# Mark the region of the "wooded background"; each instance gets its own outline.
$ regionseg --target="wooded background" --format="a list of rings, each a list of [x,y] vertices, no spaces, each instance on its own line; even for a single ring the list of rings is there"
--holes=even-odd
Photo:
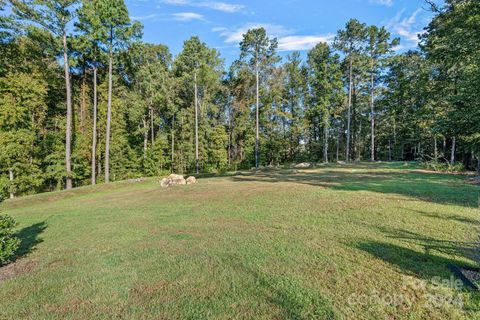
[[[142,25],[138,22],[131,22],[124,0],[0,1],[0,196],[5,197],[144,176],[156,176],[171,172],[212,172],[307,161],[318,162],[373,160],[416,160],[445,163],[459,163],[472,170],[478,166],[480,153],[480,2],[475,0],[449,0],[440,6],[428,1],[435,16],[421,37],[420,49],[401,53],[395,51],[399,43],[383,26],[369,26],[352,18],[337,34],[332,44],[320,43],[309,51],[305,59],[296,51],[283,60],[277,54],[277,40],[269,37],[263,28],[249,30],[240,44],[240,57],[230,66],[225,66],[219,52],[195,37],[188,39],[180,53],[174,58],[166,45],[142,43]]]

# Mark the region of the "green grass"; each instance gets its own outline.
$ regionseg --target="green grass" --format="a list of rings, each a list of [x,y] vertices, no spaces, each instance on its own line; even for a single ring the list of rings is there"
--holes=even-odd
[[[419,170],[413,164],[385,163],[344,166],[327,166],[312,170],[285,170],[218,177],[204,177],[198,185],[162,189],[154,179],[139,183],[125,182],[28,197],[4,203],[2,209],[19,221],[19,233],[23,240],[20,256],[16,262],[0,270],[15,276],[0,282],[0,319],[17,319],[327,319],[332,318],[387,319],[455,319],[480,317],[480,294],[464,289],[452,289],[447,284],[434,286],[435,276],[447,280],[453,275],[448,266],[452,264],[474,266],[475,241],[478,236],[480,187],[466,183],[464,176],[431,173]],[[464,306],[448,303],[432,305],[427,298],[432,294],[443,297],[459,296]],[[410,299],[412,305],[383,303],[375,297],[399,296]],[[408,285],[414,280],[430,283],[427,287]],[[363,304],[351,297],[370,297]]]

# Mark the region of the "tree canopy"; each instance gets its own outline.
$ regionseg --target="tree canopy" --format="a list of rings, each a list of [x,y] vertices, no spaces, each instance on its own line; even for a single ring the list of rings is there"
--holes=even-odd
[[[278,41],[261,28],[248,30],[239,44],[239,58],[227,67],[219,51],[195,36],[185,41],[181,51],[174,57],[167,46],[142,42],[142,24],[131,20],[124,0],[89,0],[9,1],[10,10],[5,10],[6,2],[0,1],[0,196],[5,197],[144,176],[157,176],[172,172],[216,172],[305,161],[419,160],[461,164],[472,169],[479,167],[480,147],[480,2],[471,0],[428,1],[435,15],[421,36],[419,48],[407,52],[397,51],[399,40],[392,37],[386,27],[366,24],[354,19],[349,20],[337,34],[333,43],[319,43],[307,52],[291,52],[282,59],[278,53]]]

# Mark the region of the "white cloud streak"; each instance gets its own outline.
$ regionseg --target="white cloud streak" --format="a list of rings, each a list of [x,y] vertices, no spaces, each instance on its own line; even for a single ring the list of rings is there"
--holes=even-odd
[[[192,21],[194,20],[205,21],[205,19],[203,15],[191,12],[179,12],[181,13],[176,13],[172,14],[173,19],[179,21]]]
[[[132,16],[131,19],[134,20],[141,21],[154,20],[162,17],[164,15],[158,14],[148,14],[150,15],[140,16]]]
[[[229,13],[233,13],[238,12],[244,9],[245,7],[244,5],[213,1],[204,1],[180,0],[162,0],[161,2],[168,5],[183,6],[188,6],[192,7],[205,8],[214,10]]]
[[[401,37],[403,41],[402,45],[396,49],[399,50],[409,48],[413,48],[417,46],[419,41],[419,35],[423,34],[422,28],[418,26],[417,20],[418,16],[422,9],[418,9],[409,16],[404,16],[404,10],[398,12],[396,16],[390,20],[387,24],[387,29],[391,30],[395,34]]]
[[[303,35],[281,37],[278,39],[279,43],[278,47],[279,51],[300,51],[309,50],[319,43],[321,42],[330,43],[334,40],[334,34],[329,34],[327,35],[313,35],[301,36]]]
[[[217,27],[212,29],[213,32],[217,32],[222,38],[223,36],[225,44],[237,44],[242,41],[244,35],[249,29],[260,28],[264,28],[270,37],[276,37],[278,40],[278,51],[302,51],[311,49],[317,44],[321,42],[329,42],[333,41],[334,36],[333,34],[321,35],[296,35],[293,30],[287,28],[281,25],[264,23],[249,23],[236,29],[230,29],[223,27]]]
[[[393,0],[369,0],[369,3],[374,4],[386,6],[391,7],[393,4]]]

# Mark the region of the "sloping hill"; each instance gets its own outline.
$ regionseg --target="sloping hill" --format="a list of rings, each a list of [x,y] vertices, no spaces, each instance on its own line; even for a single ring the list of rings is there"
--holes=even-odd
[[[465,183],[465,177],[425,172],[403,164],[359,164],[350,166],[330,166],[309,170],[283,170],[201,179],[198,185],[161,189],[156,179],[136,183],[125,182],[28,197],[4,203],[2,209],[18,221],[23,243],[18,261],[0,269],[0,318],[13,319],[25,318],[40,319],[56,318],[95,319],[115,318],[140,319],[265,319],[353,318],[464,318],[480,316],[478,307],[479,295],[465,290],[456,290],[446,282],[435,286],[437,279],[449,280],[452,275],[448,264],[473,265],[472,257],[479,228],[479,187]],[[464,307],[449,301],[438,304],[431,302],[431,296],[459,298]]]

